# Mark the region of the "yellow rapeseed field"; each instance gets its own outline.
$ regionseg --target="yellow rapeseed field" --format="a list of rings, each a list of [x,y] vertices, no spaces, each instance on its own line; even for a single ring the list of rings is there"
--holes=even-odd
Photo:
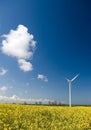
[[[58,106],[42,106],[30,105],[26,105],[8,104],[0,104],[0,130],[91,130],[91,107],[71,107],[73,108]]]

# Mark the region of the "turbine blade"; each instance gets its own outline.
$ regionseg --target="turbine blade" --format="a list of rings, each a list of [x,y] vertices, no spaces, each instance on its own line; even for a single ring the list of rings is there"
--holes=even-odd
[[[78,73],[71,81],[74,81],[79,75]]]
[[[65,78],[69,83],[70,80],[66,78]]]

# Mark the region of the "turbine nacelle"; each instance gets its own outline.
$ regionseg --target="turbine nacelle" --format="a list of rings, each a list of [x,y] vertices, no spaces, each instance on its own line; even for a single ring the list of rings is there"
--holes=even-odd
[[[72,80],[70,80],[66,78],[65,78],[69,84],[71,81]]]

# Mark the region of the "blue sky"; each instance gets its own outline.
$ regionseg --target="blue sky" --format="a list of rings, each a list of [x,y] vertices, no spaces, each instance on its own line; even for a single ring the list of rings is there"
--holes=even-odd
[[[12,0],[4,1],[0,0],[0,49],[0,70],[0,87],[1,93],[0,91],[1,98],[6,97],[11,97],[15,95],[20,98],[42,99],[59,100],[63,101],[68,104],[68,84],[64,77],[66,77],[70,79],[74,77],[76,74],[80,73],[79,77],[74,81],[72,89],[72,103],[81,104],[91,104],[91,55],[91,7],[90,9],[91,2],[87,0],[88,1],[82,0],[73,0],[75,1],[69,0],[38,0],[40,1],[34,0]],[[25,43],[18,40],[18,45],[16,47],[16,39],[20,38],[17,33],[17,38],[13,39],[12,34],[11,36],[10,30],[13,30],[13,34],[14,34],[20,30],[20,34],[24,29],[25,33],[22,36],[26,34],[26,38],[29,34],[30,39],[25,38]],[[18,54],[22,47],[22,52],[26,52],[28,58],[24,55],[20,57]],[[29,48],[29,43],[33,44],[32,43],[34,41],[36,45]],[[30,56],[27,52],[30,52],[31,51],[33,56]],[[23,43],[28,46],[24,47],[23,48]],[[31,39],[31,33],[34,36]],[[25,47],[28,47],[28,50],[26,51]],[[5,42],[6,46],[2,43]],[[11,50],[10,49],[11,46],[13,46]],[[19,51],[18,50],[18,46],[19,44]],[[8,39],[11,38],[11,40]]]

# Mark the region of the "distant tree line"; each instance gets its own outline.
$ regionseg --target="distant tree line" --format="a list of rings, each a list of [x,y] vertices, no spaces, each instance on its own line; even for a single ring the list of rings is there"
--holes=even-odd
[[[28,103],[26,102],[22,103],[26,105],[29,104],[40,105],[44,105],[57,106],[66,106],[68,104],[65,104],[60,101],[59,102],[55,100],[56,101],[49,101],[46,103],[45,103],[41,101],[37,102],[39,101],[37,101],[33,103]]]

